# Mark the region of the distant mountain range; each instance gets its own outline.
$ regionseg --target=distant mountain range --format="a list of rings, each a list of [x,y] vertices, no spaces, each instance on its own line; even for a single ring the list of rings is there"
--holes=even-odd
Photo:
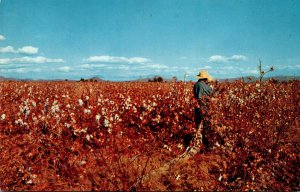
[[[270,79],[274,79],[277,80],[281,82],[284,81],[295,80],[300,81],[300,76],[275,76],[271,77],[267,77],[262,79],[265,81]],[[246,82],[254,82],[260,78],[252,76],[248,76],[246,77],[233,78],[223,79],[217,79],[222,82],[227,81],[232,82],[238,80],[243,80]],[[1,76],[0,77],[0,81],[66,81],[68,80],[66,79],[62,79],[46,80],[42,80],[22,79],[8,78]],[[88,79],[69,80],[68,81],[78,81],[82,80],[87,81],[94,81],[101,82],[108,81],[96,76]],[[146,78],[142,78],[134,80],[128,81],[126,82],[146,82],[153,81],[154,78],[159,76],[155,76],[151,78],[150,77]],[[165,82],[170,82],[173,80],[171,79],[170,79],[162,77]]]
[[[39,79],[35,80],[29,79],[22,79],[12,78],[8,78],[1,76],[0,77],[0,81],[84,81],[82,80],[87,81],[98,81],[96,82],[107,81],[105,80],[104,80],[98,77],[93,77],[89,79],[82,79],[84,78],[76,80],[62,79],[51,79],[53,80]]]
[[[268,81],[266,80],[274,79],[281,82],[283,81],[287,81],[294,80],[300,81],[300,76],[275,76],[273,77],[269,77],[263,78],[263,81]],[[246,82],[254,82],[260,79],[257,77],[252,76],[249,76],[245,77],[232,78],[222,79],[216,79],[222,82],[228,81],[229,82],[233,82],[237,80],[244,80]],[[152,80],[153,80],[154,76],[153,78],[143,78],[135,80],[133,81],[136,82],[148,82]],[[164,81],[166,82],[170,82],[173,80],[171,79],[165,79],[164,77]],[[196,79],[195,80],[196,82]]]
[[[0,76],[0,81],[10,81],[17,80],[19,79],[8,78]]]

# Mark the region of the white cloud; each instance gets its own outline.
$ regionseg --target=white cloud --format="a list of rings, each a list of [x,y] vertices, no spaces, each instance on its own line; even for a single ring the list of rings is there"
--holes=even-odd
[[[52,59],[40,56],[36,57],[28,57],[14,58],[13,61],[15,63],[61,63],[65,61],[62,59]]]
[[[28,71],[28,69],[24,68],[18,68],[13,70],[15,71],[13,72],[20,73],[27,73]]]
[[[215,55],[211,56],[208,60],[208,62],[226,63],[227,62],[232,61],[237,62],[242,61],[246,61],[249,59],[246,56],[242,55],[232,55],[231,57],[227,57],[220,55]]]
[[[81,64],[83,65],[79,65],[78,68],[85,69],[98,68],[102,68],[108,66],[105,64]]]
[[[34,54],[38,53],[38,48],[30,46],[25,46],[16,50],[13,46],[8,46],[4,47],[0,47],[0,53],[14,53],[29,54]]]
[[[60,67],[59,66],[58,71],[63,72],[70,72],[71,68],[72,67],[66,66],[61,66],[63,67]]]
[[[14,48],[15,47],[9,46],[5,46],[7,47],[0,47],[0,53],[15,53],[16,52]]]
[[[220,55],[214,55],[210,57],[208,61],[209,62],[226,62],[229,60],[225,57]]]
[[[252,74],[258,74],[258,71],[256,70],[249,70],[249,73]]]
[[[17,52],[19,53],[28,54],[37,54],[38,52],[38,48],[30,46],[25,46],[21,48],[19,48]]]
[[[151,60],[146,58],[138,57],[134,57],[132,58],[128,58],[128,62],[131,63],[146,63],[151,62]]]
[[[156,64],[148,63],[148,64],[136,66],[126,65],[127,64],[117,65],[99,64],[83,64],[78,66],[77,68],[84,69],[94,69],[98,68],[111,69],[117,69],[130,70],[134,71],[135,70],[144,70],[161,69],[166,69],[170,68],[166,65]]]
[[[127,58],[125,57],[118,57],[110,56],[104,55],[106,56],[91,56],[88,58],[83,60],[86,62],[109,63],[126,63],[130,64],[135,63],[146,63],[151,62],[151,60],[146,58],[138,57]]]
[[[0,64],[6,64],[23,63],[37,63],[35,64],[44,63],[61,63],[66,62],[62,59],[52,59],[40,56],[36,57],[29,57],[25,56],[27,57],[13,58],[1,58],[0,60]]]
[[[239,69],[238,74],[240,74],[253,75],[257,74],[258,76],[258,70],[253,69],[249,68],[245,68],[247,69]]]
[[[224,70],[234,70],[234,67],[232,66],[225,66],[220,69]]]
[[[0,41],[2,41],[6,39],[3,35],[0,35]]]
[[[79,73],[84,71],[86,73],[101,75],[103,77],[112,78],[109,74],[113,74],[113,78],[118,77],[122,78],[129,77],[133,78],[137,76],[138,78],[142,76],[155,75],[161,75],[168,72],[172,68],[166,65],[155,63],[151,60],[147,58],[139,57],[118,57],[105,55],[103,56],[93,56],[83,59],[83,63],[78,65],[73,68],[74,71]]]
[[[130,66],[126,65],[120,65],[118,69],[123,70],[130,70]]]
[[[11,59],[7,58],[0,58],[0,64],[9,64],[11,61]]]
[[[229,60],[236,61],[247,61],[248,59],[246,56],[242,55],[234,55],[230,57]]]
[[[33,68],[27,68],[21,67],[21,68],[5,69],[1,69],[0,72],[3,73],[16,73],[23,74],[32,72],[36,72],[37,73],[42,72],[42,69],[41,68],[37,68],[31,69]]]
[[[279,69],[278,70],[290,69],[295,70],[300,69],[300,65],[299,64],[295,65],[276,65],[274,66],[275,70]],[[270,68],[270,66],[266,66],[266,68]]]
[[[149,64],[145,66],[145,68],[156,69],[168,69],[169,67],[165,65],[157,64]]]
[[[209,66],[204,66],[203,69],[211,69],[213,67]]]

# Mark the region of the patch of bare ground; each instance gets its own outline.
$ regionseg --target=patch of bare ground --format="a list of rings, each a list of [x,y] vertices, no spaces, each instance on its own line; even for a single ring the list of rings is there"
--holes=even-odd
[[[170,166],[164,166],[162,167],[150,176],[146,178],[140,186],[138,190],[145,190],[149,189],[154,190],[215,190],[218,182],[219,172],[222,166],[222,162],[221,158],[217,155],[209,153],[205,153],[201,154],[197,154],[189,159],[182,159],[173,164],[167,164]]]

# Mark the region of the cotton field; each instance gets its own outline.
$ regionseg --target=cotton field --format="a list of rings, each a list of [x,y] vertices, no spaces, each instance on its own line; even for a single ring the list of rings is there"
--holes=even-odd
[[[137,183],[141,177],[181,154],[185,151],[184,143],[186,138],[195,134],[197,130],[194,121],[194,110],[195,102],[192,91],[193,83],[174,82],[170,83],[112,82],[13,82],[0,82],[0,147],[1,151],[0,162],[0,190],[7,190],[154,190],[291,190],[300,190],[299,181],[299,139],[299,129],[300,83],[296,81],[283,83],[272,82],[257,83],[233,82],[213,82],[214,93],[209,102],[210,108],[209,113],[211,124],[211,131],[209,135],[210,150],[199,153],[183,164],[171,167],[166,173]]]

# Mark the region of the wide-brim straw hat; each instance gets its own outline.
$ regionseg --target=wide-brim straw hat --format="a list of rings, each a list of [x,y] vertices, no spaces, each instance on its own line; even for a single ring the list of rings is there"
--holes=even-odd
[[[209,81],[213,81],[213,78],[209,75],[208,71],[204,70],[200,70],[199,74],[195,76],[197,77],[195,78],[202,79],[207,79]]]

